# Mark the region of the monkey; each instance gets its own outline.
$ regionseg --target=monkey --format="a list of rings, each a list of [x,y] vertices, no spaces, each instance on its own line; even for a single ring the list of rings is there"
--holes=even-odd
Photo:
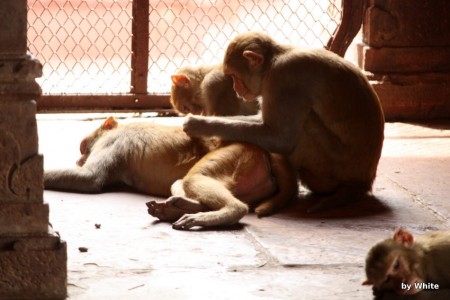
[[[44,184],[47,189],[54,189],[90,193],[100,193],[106,186],[122,183],[129,185],[141,192],[161,196],[166,196],[170,194],[170,185],[176,180],[182,177],[208,150],[206,144],[192,142],[179,128],[159,125],[151,123],[137,123],[125,124],[120,126],[115,118],[109,117],[94,132],[83,138],[80,144],[81,157],[77,161],[78,168],[57,170],[46,170],[44,174]],[[147,172],[145,165],[151,166],[150,170],[155,169],[159,172]]]
[[[393,291],[399,294],[415,294],[422,290],[441,289],[450,288],[450,231],[440,231],[430,232],[418,237],[415,240],[411,233],[399,227],[395,232],[393,237],[378,243],[369,250],[366,260],[365,269],[367,278],[362,285],[373,285],[374,294],[378,294],[388,291]]]
[[[143,193],[170,198],[163,202],[149,201],[147,205],[149,214],[163,221],[173,222],[173,229],[189,229],[196,226],[215,226],[235,224],[252,208],[259,217],[270,215],[285,205],[296,196],[298,190],[297,181],[292,179],[295,175],[295,171],[289,164],[286,158],[278,154],[271,154],[259,147],[244,143],[222,143],[214,139],[202,139],[190,138],[183,132],[181,127],[161,125],[147,122],[122,124],[120,126],[115,118],[109,117],[93,132],[84,138],[80,144],[81,157],[77,161],[78,168],[46,170],[44,174],[44,187],[50,189],[90,193],[99,193],[109,186],[119,184],[126,184]]]
[[[231,77],[225,75],[221,64],[215,65],[192,67],[186,67],[179,70],[176,74],[171,76],[172,84],[170,101],[175,110],[182,114],[206,115],[211,116],[253,115],[258,113],[260,105],[256,102],[247,102],[237,97],[232,87],[232,81]]]
[[[265,33],[249,32],[237,36],[227,47],[223,62],[224,73],[233,79],[233,88],[239,96],[249,101],[261,98],[261,114],[256,118],[252,116],[227,117],[187,116],[182,128],[189,136],[196,137],[215,136],[225,141],[248,142],[259,146],[270,152],[282,153],[287,156],[291,164],[296,168],[298,177],[303,185],[320,198],[308,211],[315,212],[348,204],[363,198],[371,193],[384,140],[384,115],[377,95],[365,76],[356,66],[333,53],[324,49],[306,49],[277,43]]]

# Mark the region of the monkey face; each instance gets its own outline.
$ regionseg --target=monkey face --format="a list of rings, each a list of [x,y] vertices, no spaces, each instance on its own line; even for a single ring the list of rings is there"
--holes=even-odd
[[[255,101],[260,94],[260,80],[259,76],[244,72],[238,72],[231,69],[227,67],[227,71],[226,75],[228,75],[232,78],[233,82],[233,88],[237,95],[242,98],[248,101]]]
[[[240,97],[250,101],[254,99],[256,96],[252,94],[247,86],[244,81],[235,75],[231,75],[231,76],[233,80],[233,88],[238,95]]]
[[[226,54],[230,57],[225,57],[223,68],[224,74],[230,76],[233,81],[233,88],[239,97],[249,101],[253,101],[257,99],[257,97],[261,95],[262,79],[261,75],[262,73],[263,56],[249,51],[244,51],[244,54],[236,56],[230,54]],[[257,55],[258,59],[253,56]]]
[[[416,287],[416,283],[423,282],[414,267],[418,265],[414,250],[392,239],[388,239],[374,246],[370,251],[366,261],[366,270],[367,280],[362,284],[369,285],[373,285],[373,290],[375,295],[379,295],[387,291],[393,291],[398,294],[402,295],[411,294],[415,294],[421,290]]]
[[[204,110],[203,106],[199,103],[200,101],[191,93],[180,91],[175,91],[177,92],[172,92],[171,101],[172,105],[175,109],[177,111],[182,114],[186,115],[190,113],[196,115],[204,115]]]

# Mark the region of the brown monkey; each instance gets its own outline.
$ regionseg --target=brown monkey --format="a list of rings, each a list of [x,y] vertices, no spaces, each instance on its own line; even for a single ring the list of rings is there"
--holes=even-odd
[[[247,102],[237,97],[232,87],[233,85],[231,77],[225,75],[221,64],[217,65],[194,67],[186,67],[179,70],[177,74],[171,76],[172,82],[171,98],[170,99],[171,103],[176,110],[182,114],[209,115],[223,116],[240,115],[253,115],[258,113],[260,105],[256,102]]]
[[[47,170],[44,175],[46,188],[90,193],[101,192],[106,186],[121,183],[131,186],[144,193],[162,196],[175,195],[164,202],[151,201],[147,204],[150,214],[164,221],[177,221],[173,227],[177,229],[188,229],[194,226],[211,226],[232,224],[237,222],[248,212],[248,205],[255,207],[255,212],[260,216],[271,214],[292,199],[297,194],[297,181],[293,180],[295,172],[282,155],[270,154],[255,145],[240,143],[220,145],[212,140],[191,139],[178,127],[158,125],[151,123],[132,123],[119,126],[116,120],[110,116],[99,128],[82,140],[80,147],[81,157],[77,163],[79,167],[71,169]]]
[[[262,97],[261,118],[247,117],[238,118],[189,116],[184,123],[184,131],[191,136],[216,136],[226,141],[251,142],[269,151],[286,154],[297,170],[302,183],[313,192],[322,196],[320,202],[309,211],[315,211],[344,204],[361,198],[371,190],[381,152],[384,136],[384,116],[377,96],[366,78],[358,68],[335,54],[323,49],[308,50],[278,44],[265,34],[250,32],[238,36],[228,46],[224,59],[224,73],[232,77],[234,90],[247,101],[255,100],[258,96]]]
[[[366,259],[366,272],[367,280],[362,284],[367,285],[373,285],[374,293],[381,293],[385,291],[394,291],[399,294],[414,294],[422,290],[432,290],[450,288],[450,231],[433,232],[427,233],[415,239],[411,233],[400,228],[395,233],[393,237],[380,242],[373,247],[369,252]]]

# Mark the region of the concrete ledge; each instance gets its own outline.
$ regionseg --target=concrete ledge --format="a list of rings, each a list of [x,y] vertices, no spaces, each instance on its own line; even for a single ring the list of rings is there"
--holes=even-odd
[[[358,56],[358,65],[366,71],[377,73],[384,73],[397,72],[402,73],[425,72],[435,72],[450,71],[450,46],[442,47],[425,47],[381,48],[375,48],[369,47],[363,43],[359,43],[357,46]]]
[[[447,100],[450,99],[450,85],[443,83],[435,83],[397,84],[382,82],[371,82],[380,99],[385,115],[386,121],[405,120],[421,120],[443,118],[450,118],[450,102]]]

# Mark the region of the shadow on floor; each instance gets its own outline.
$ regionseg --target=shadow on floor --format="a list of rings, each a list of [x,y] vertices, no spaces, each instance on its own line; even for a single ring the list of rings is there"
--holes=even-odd
[[[278,214],[281,216],[285,216],[290,218],[303,219],[339,219],[364,218],[370,216],[374,216],[391,213],[392,209],[375,196],[367,196],[358,201],[345,206],[339,207],[316,213],[308,213],[307,210],[316,204],[319,199],[317,196],[308,194],[304,195],[300,195],[296,201],[295,201],[289,206],[281,210]]]

